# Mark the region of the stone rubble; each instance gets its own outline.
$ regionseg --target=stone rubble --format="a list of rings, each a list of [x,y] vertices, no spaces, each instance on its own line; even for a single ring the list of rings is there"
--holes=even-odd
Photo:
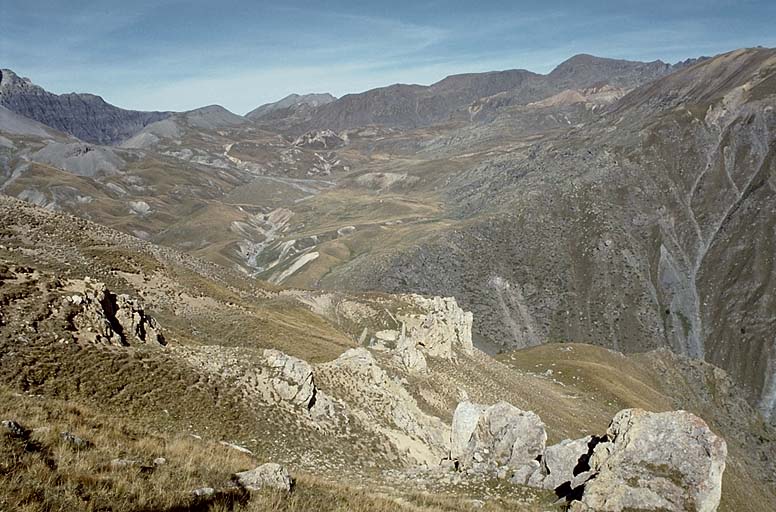
[[[26,439],[30,436],[31,431],[27,429],[17,422],[13,420],[3,420],[1,424],[3,426],[10,436],[20,439]]]

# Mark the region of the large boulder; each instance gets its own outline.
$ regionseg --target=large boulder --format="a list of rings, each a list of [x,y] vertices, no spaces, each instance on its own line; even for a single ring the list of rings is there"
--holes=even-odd
[[[454,415],[451,442],[451,453],[458,460],[459,468],[466,471],[492,473],[511,478],[514,483],[524,484],[539,467],[537,460],[544,452],[547,437],[544,424],[536,414],[530,411],[524,411],[506,402],[500,402],[489,407],[464,402],[457,407]]]
[[[263,354],[268,368],[268,385],[266,389],[269,399],[274,402],[286,402],[295,406],[300,406],[310,409],[314,404],[317,390],[314,383],[313,370],[310,364],[305,361],[276,350],[266,349]]]
[[[285,468],[279,464],[275,463],[265,463],[252,470],[236,473],[235,478],[238,484],[243,488],[249,491],[257,491],[264,488],[273,488],[288,492],[290,491],[293,483],[289,474]]]
[[[451,449],[450,458],[454,460],[458,460],[462,458],[468,450],[470,441],[481,417],[487,408],[487,406],[465,401],[459,403],[454,413],[452,422],[451,435]]]
[[[725,441],[713,433],[702,419],[686,411],[652,413],[637,409],[625,409],[616,415],[610,425],[603,441],[595,446],[589,461],[589,479],[585,482],[581,499],[572,503],[572,510],[589,510],[619,512],[625,510],[652,510],[714,512],[719,504],[727,449]]]

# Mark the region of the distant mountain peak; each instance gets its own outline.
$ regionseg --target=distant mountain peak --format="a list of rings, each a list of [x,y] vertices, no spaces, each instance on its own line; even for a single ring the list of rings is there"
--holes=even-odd
[[[594,69],[622,69],[631,68],[635,69],[647,67],[659,67],[668,68],[670,65],[660,60],[649,62],[633,61],[622,59],[615,59],[595,56],[583,53],[572,56],[561,63],[549,74],[552,76],[590,71]]]
[[[43,88],[33,83],[29,78],[21,77],[13,71],[9,69],[0,69],[0,95],[7,94],[17,90],[26,90],[38,92],[45,92]]]
[[[202,129],[213,129],[233,127],[238,126],[247,122],[245,118],[234,113],[222,106],[214,104],[192,110],[182,113],[185,119],[192,125]]]
[[[23,78],[11,70],[3,68],[0,72],[0,105],[17,114],[39,122],[57,130],[70,134],[84,141],[100,144],[114,144],[132,136],[153,122],[169,117],[169,112],[145,112],[121,109],[106,102],[101,96],[85,93],[71,93],[59,95],[47,91],[27,78]]]
[[[313,93],[301,95],[293,93],[276,102],[264,104],[247,113],[245,117],[252,119],[260,119],[278,111],[288,109],[293,110],[300,107],[304,107],[315,108],[335,101],[338,98],[328,93]]]

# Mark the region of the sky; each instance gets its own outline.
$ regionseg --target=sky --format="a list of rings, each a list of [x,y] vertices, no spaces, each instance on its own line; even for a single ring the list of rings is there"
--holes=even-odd
[[[282,1],[240,0],[0,0],[0,68],[9,68],[54,93],[91,92],[116,105],[141,110],[186,110],[217,103],[241,115],[261,104],[280,99],[290,93],[329,92],[337,96],[395,83],[429,84],[455,73],[521,68],[544,73],[574,54],[587,53],[605,57],[673,62],[703,55],[709,56],[742,47],[776,46],[776,0],[533,1],[441,0]]]

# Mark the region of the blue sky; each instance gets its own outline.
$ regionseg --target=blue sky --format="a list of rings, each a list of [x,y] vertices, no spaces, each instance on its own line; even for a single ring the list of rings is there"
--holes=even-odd
[[[240,114],[292,92],[330,92],[338,96],[396,82],[428,84],[454,73],[519,68],[545,73],[573,54],[586,53],[609,57],[673,62],[700,55],[711,55],[744,46],[776,46],[776,0],[614,1],[502,1],[382,0],[303,2],[299,1],[199,0],[72,1],[0,0],[0,67],[11,69],[54,92],[92,92],[123,108],[181,110],[218,103]]]

